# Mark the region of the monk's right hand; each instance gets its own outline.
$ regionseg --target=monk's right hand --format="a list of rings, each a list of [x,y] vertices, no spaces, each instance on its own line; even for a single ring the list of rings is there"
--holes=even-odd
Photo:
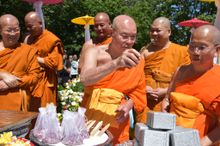
[[[1,74],[2,79],[5,83],[5,85],[6,83],[8,87],[12,88],[17,87],[18,83],[21,79],[17,77],[16,76],[6,72],[5,72]]]
[[[131,68],[135,66],[139,63],[141,56],[141,54],[137,51],[134,49],[128,49],[126,50],[125,50],[121,56],[116,59],[117,62],[117,66],[120,68],[124,67]]]

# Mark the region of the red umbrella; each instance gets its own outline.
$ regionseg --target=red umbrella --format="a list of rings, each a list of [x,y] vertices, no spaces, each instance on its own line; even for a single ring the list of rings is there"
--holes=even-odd
[[[43,27],[43,30],[45,28],[44,17],[43,18],[42,5],[45,4],[57,4],[63,2],[63,0],[22,0],[30,3],[33,3],[33,6],[35,10],[41,18]]]
[[[195,18],[193,18],[193,19],[180,22],[180,23],[177,24],[181,26],[193,27],[197,27],[207,24],[209,24],[209,22],[205,21]]]

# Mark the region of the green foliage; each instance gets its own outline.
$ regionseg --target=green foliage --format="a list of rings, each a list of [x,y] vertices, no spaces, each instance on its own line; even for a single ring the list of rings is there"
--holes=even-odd
[[[64,3],[55,5],[47,5],[43,6],[44,15],[47,29],[53,32],[62,39],[65,48],[69,54],[75,53],[79,54],[82,46],[84,42],[84,30],[83,26],[71,23],[71,19],[81,16],[87,15],[94,16],[98,12],[102,11],[107,12],[112,20],[116,16],[120,14],[126,14],[132,16],[135,20],[137,24],[138,30],[138,34],[137,39],[135,47],[138,51],[144,44],[149,42],[149,29],[150,25],[155,18],[160,16],[164,16],[170,19],[172,23],[172,33],[171,40],[178,43],[183,44],[188,44],[190,33],[189,28],[177,26],[178,22],[190,19],[196,17],[213,23],[216,12],[216,8],[214,3],[207,3],[201,2],[197,0],[113,0],[64,0]],[[32,5],[27,3],[22,0],[0,0],[0,15],[10,13],[18,17],[19,20],[22,27],[22,33],[24,33],[24,24],[23,19],[26,13],[33,10]],[[90,33],[94,36],[93,32]],[[91,31],[93,28],[91,25]]]

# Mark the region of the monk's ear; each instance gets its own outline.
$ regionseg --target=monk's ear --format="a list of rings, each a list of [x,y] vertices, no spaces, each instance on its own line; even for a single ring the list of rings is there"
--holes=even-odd
[[[168,32],[169,36],[171,36],[171,29],[169,29]]]
[[[215,52],[218,52],[220,49],[220,44],[216,44],[218,45],[215,45]]]

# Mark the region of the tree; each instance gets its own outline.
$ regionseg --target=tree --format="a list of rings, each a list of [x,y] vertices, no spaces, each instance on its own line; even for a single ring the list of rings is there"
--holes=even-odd
[[[133,17],[137,24],[138,30],[138,34],[136,43],[134,48],[138,50],[145,44],[149,42],[149,31],[150,25],[155,18],[160,16],[164,16],[170,19],[172,24],[172,33],[171,40],[184,45],[188,44],[190,33],[188,28],[177,26],[178,22],[196,17],[213,23],[216,12],[216,8],[214,3],[204,3],[197,0],[131,0],[82,0],[64,0],[64,4],[52,5],[47,5],[43,6],[44,16],[47,29],[55,33],[63,42],[65,48],[69,54],[75,53],[79,54],[81,48],[84,42],[84,30],[83,26],[78,25],[71,23],[71,19],[78,17],[83,16],[87,14],[93,16],[98,12],[102,11],[107,12],[112,20],[116,16],[120,14],[125,14],[129,15]],[[23,21],[25,14],[33,9],[33,6],[22,0],[0,0],[0,15],[10,13],[18,17],[22,29],[22,33],[24,33],[24,23]],[[93,37],[95,33],[91,33]],[[93,27],[90,28],[93,30]]]

